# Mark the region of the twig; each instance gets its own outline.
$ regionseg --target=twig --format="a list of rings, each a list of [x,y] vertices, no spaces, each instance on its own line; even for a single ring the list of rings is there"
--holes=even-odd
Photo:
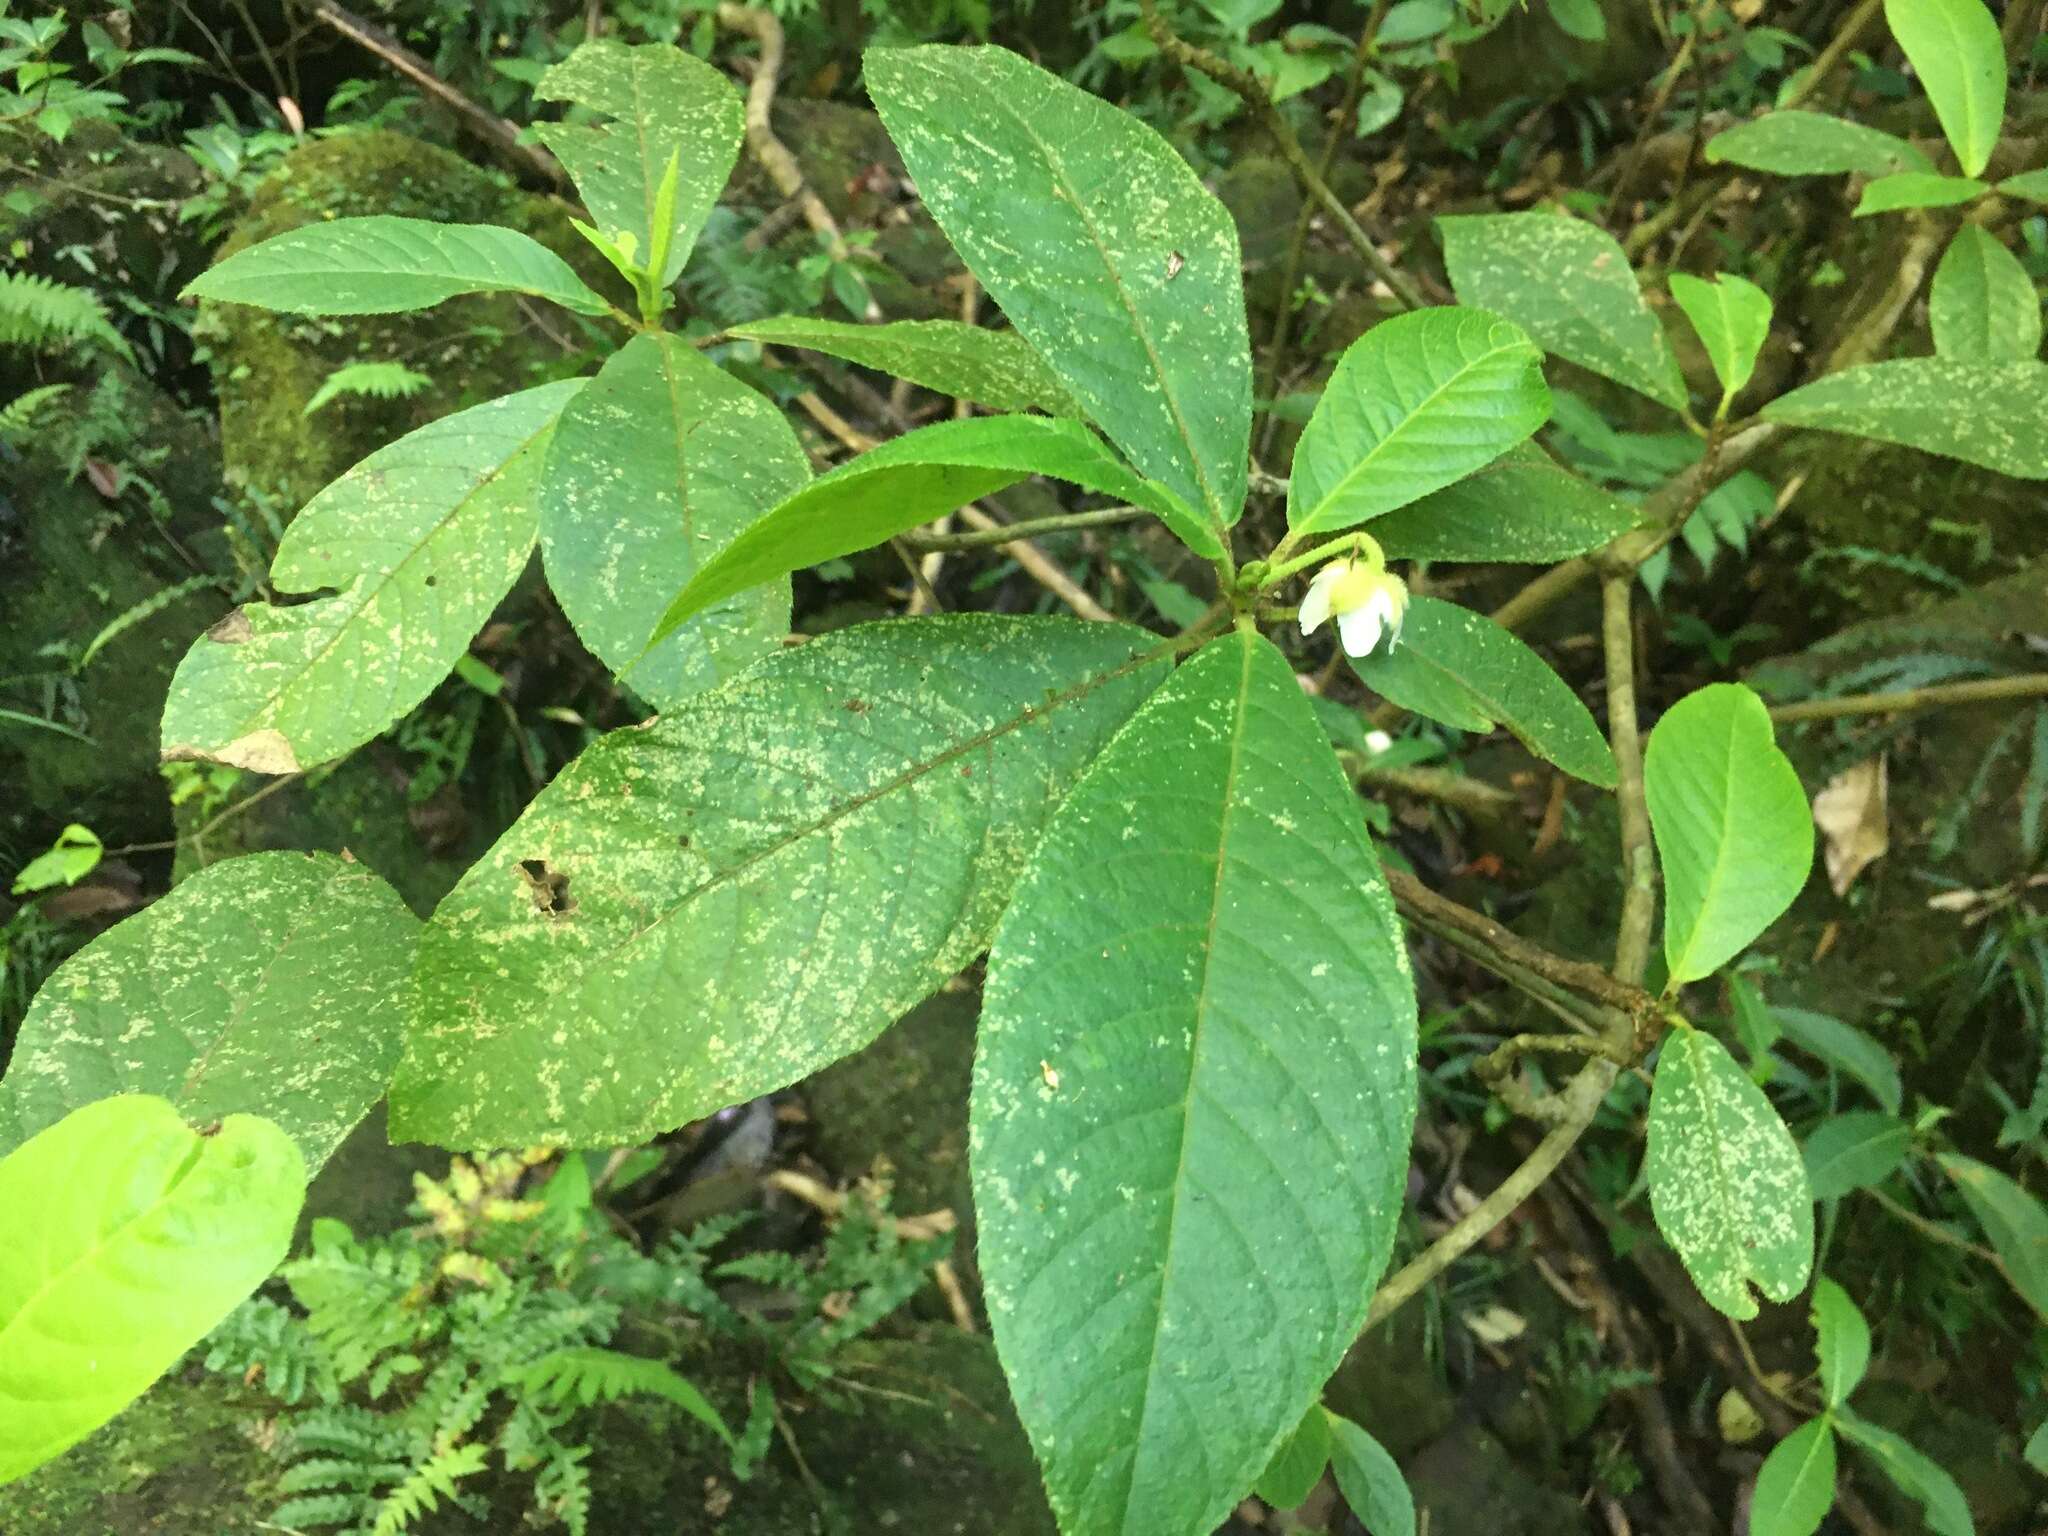
[[[524,171],[533,172],[558,189],[567,189],[571,183],[559,163],[538,146],[522,141],[518,127],[475,102],[435,74],[427,62],[387,32],[344,8],[334,0],[300,0],[315,18],[378,57],[423,90],[450,106],[489,144]]]
[[[1636,706],[1633,652],[1632,569],[1624,569],[1604,576],[1602,637],[1606,671],[1610,742],[1617,765],[1624,890],[1614,966],[1614,976],[1633,985],[1639,984],[1647,968],[1656,903],[1656,868],[1652,849]]]
[[[915,531],[902,536],[908,548],[922,552],[950,552],[970,550],[1005,544],[1018,539],[1069,530],[1122,524],[1142,519],[1151,515],[1146,509],[1126,506],[1050,516],[968,533],[930,533]]]
[[[1677,54],[1662,76],[1645,113],[1642,124],[1616,176],[1610,199],[1616,209],[1624,207],[1629,186],[1640,163],[1647,140],[1664,112],[1697,47],[1703,17],[1696,16],[1692,27],[1685,35]]]
[[[999,530],[1008,535],[1008,540],[999,546],[1035,581],[1056,596],[1081,618],[1097,621],[1112,621],[1116,617],[1094,599],[1034,544],[1017,537],[1014,531],[977,506],[971,504],[956,511],[958,519],[977,529]]]
[[[1773,721],[1782,723],[1870,714],[1895,714],[1943,705],[2048,695],[2048,673],[2030,673],[1998,678],[1967,681],[1892,692],[1866,693],[1776,705],[1769,710]]]
[[[1239,96],[1267,131],[1306,192],[1330,214],[1346,238],[1406,309],[1425,307],[1426,301],[1421,292],[1383,253],[1319,173],[1257,75],[1179,37],[1158,12],[1156,0],[1140,0],[1149,35],[1164,56],[1178,64],[1206,75]]]
[[[1843,21],[1827,45],[1777,106],[1776,110],[1790,110],[1805,101],[1828,77],[1855,44],[1863,31],[1879,12],[1883,0],[1862,0]]]
[[[771,114],[786,43],[780,22],[768,9],[728,2],[717,5],[716,18],[720,26],[754,37],[760,47],[759,59],[747,93],[745,107],[745,133],[749,151],[784,196],[796,203],[809,226],[826,240],[834,260],[844,260],[850,253],[836,220],[807,183],[797,159],[772,131]]]

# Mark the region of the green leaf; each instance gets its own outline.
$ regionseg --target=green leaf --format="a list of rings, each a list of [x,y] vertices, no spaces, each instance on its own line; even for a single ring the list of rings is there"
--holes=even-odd
[[[2048,1318],[2048,1212],[2035,1197],[2000,1171],[1958,1154],[1944,1154],[1938,1159],[1944,1171],[1956,1185],[2002,1263],[2008,1282],[2037,1312]]]
[[[2033,282],[2017,257],[1981,226],[1965,223],[1956,233],[1937,268],[1930,295],[1930,317],[1937,355],[1961,362],[1994,364],[2035,359],[2042,342],[2041,302]]]
[[[1806,1422],[1780,1441],[1766,1458],[1758,1472],[1751,1503],[1749,1529],[1752,1536],[1813,1536],[1834,1503],[1837,1472],[1837,1450],[1831,1421],[1825,1416]]]
[[[1330,532],[1375,518],[1478,470],[1529,437],[1550,415],[1550,396],[1542,375],[1542,354],[1518,327],[1474,311],[1443,307],[1400,315],[1378,323],[1344,353],[1301,436],[1293,458],[1288,505],[1288,523],[1297,533]]]
[[[1817,1355],[1827,1408],[1841,1408],[1866,1374],[1872,1351],[1872,1340],[1868,1322],[1841,1285],[1823,1276],[1815,1282],[1811,1313],[1817,1336]]]
[[[1813,1208],[1798,1147],[1763,1093],[1719,1042],[1696,1028],[1685,1027],[1666,1037],[1653,1078],[1644,1169],[1657,1227],[1678,1254],[1705,1300],[1728,1316],[1744,1320],[1758,1315],[1751,1281],[1772,1301],[1789,1301],[1806,1286],[1814,1249]]]
[[[1857,1112],[1827,1117],[1806,1140],[1803,1151],[1811,1192],[1816,1200],[1835,1199],[1856,1189],[1879,1185],[1899,1167],[1911,1145],[1911,1126],[1889,1114]]]
[[[1602,229],[1578,219],[1541,212],[1439,217],[1449,275],[1460,303],[1497,313],[1523,327],[1544,349],[1678,410],[1686,405],[1686,388],[1660,322],[1645,302],[1621,246]]]
[[[335,592],[292,607],[246,604],[195,642],[174,674],[162,724],[165,759],[210,759],[265,773],[296,772],[339,757],[375,736],[424,699],[448,673],[527,563],[536,535],[535,493],[548,435],[583,381],[570,380],[503,397],[424,426],[372,454],[316,495],[289,525],[273,563],[270,584],[284,594]]]
[[[1533,443],[1523,444],[1461,480],[1375,520],[1372,533],[1390,559],[1548,563],[1597,549],[1637,525],[1637,509],[1571,472]]]
[[[1904,209],[1950,206],[1970,201],[1990,190],[1986,183],[1969,178],[1919,172],[1903,172],[1872,180],[1866,184],[1852,216],[1859,218]]]
[[[1939,1536],[1975,1536],[1975,1527],[1964,1495],[1951,1476],[1900,1436],[1841,1409],[1833,1417],[1838,1428],[1854,1444],[1866,1452],[1902,1491],[1921,1504],[1926,1525]]]
[[[49,849],[22,866],[11,884],[10,893],[17,896],[48,890],[58,885],[71,886],[97,868],[104,854],[104,844],[98,835],[85,825],[74,822],[63,827]]]
[[[1395,1461],[1367,1431],[1346,1418],[1330,1412],[1331,1464],[1341,1495],[1369,1536],[1415,1536],[1417,1524],[1413,1498]]]
[[[599,229],[607,236],[629,232],[643,264],[666,243],[657,283],[666,288],[680,273],[732,170],[745,125],[741,96],[722,72],[680,49],[665,45],[630,46],[602,39],[580,45],[565,61],[548,69],[533,90],[538,101],[570,101],[610,119],[604,123],[570,122],[539,124],[533,131],[567,168]],[[679,167],[674,193],[663,200],[661,186],[673,160]],[[662,203],[667,202],[665,229],[655,228]]]
[[[726,334],[763,343],[819,351],[997,411],[1041,410],[1053,415],[1078,416],[1082,410],[1046,364],[1018,332],[992,330],[951,320],[900,321],[876,325],[848,323],[803,316],[785,316],[734,326]]]
[[[790,594],[786,579],[757,583],[654,644],[649,641],[675,593],[767,511],[810,481],[810,463],[780,410],[707,360],[686,339],[647,332],[617,351],[563,412],[553,436],[539,488],[540,534],[548,580],[580,637],[627,685],[662,709],[736,674],[780,646],[789,626]]]
[[[783,574],[872,547],[978,498],[1043,473],[1154,511],[1205,554],[1220,549],[1207,527],[1163,487],[1134,476],[1080,421],[1010,414],[936,423],[890,440],[809,484],[753,523],[695,575],[674,597],[655,632],[657,639],[712,604]]]
[[[1855,1027],[1827,1015],[1804,1009],[1780,1006],[1773,1011],[1786,1039],[1831,1067],[1861,1082],[1888,1114],[1898,1115],[1902,1102],[1902,1087],[1896,1063],[1883,1045]]]
[[[2048,1421],[2044,1421],[2029,1437],[2023,1450],[2023,1458],[2038,1472],[2048,1476]]]
[[[1419,594],[1410,599],[1399,644],[1350,661],[1365,684],[1394,703],[1460,729],[1483,732],[1503,725],[1535,755],[1595,785],[1612,788],[1618,777],[1610,747],[1588,710],[1567,683],[1511,632],[1471,609]]]
[[[1726,399],[1732,399],[1748,384],[1769,331],[1773,306],[1767,292],[1740,276],[1723,272],[1710,281],[1675,272],[1667,279],[1672,293],[1702,341]]]
[[[2048,168],[2010,176],[1996,184],[1996,190],[2002,195],[2030,200],[2039,203],[2048,203]]]
[[[1316,1488],[1328,1466],[1330,1450],[1329,1418],[1319,1403],[1311,1406],[1293,1432],[1283,1442],[1254,1487],[1256,1494],[1277,1509],[1290,1510],[1302,1504]]]
[[[1996,20],[1981,0],[1883,0],[1887,23],[1918,77],[1965,174],[1974,178],[1983,170],[1999,138],[2007,89],[2005,52]]]
[[[83,1106],[0,1160],[0,1211],[35,1214],[33,1240],[0,1243],[0,1484],[12,1480],[78,1442],[127,1406],[217,1324],[283,1260],[305,1191],[305,1172],[291,1139],[271,1123],[248,1116],[229,1116],[210,1135],[196,1132],[162,1099],[129,1094]]]
[[[1415,1090],[1415,1003],[1402,938],[1354,796],[1288,664],[1265,639],[1241,629],[1210,643],[1133,716],[1059,810],[1000,927],[989,960],[971,1107],[979,1246],[996,1343],[1066,1536],[1208,1536],[1266,1467],[1354,1339],[1393,1242],[1406,1175]]]
[[[451,1145],[626,1145],[788,1083],[857,1048],[966,964],[984,945],[1047,816],[1071,782],[1162,675],[1164,650],[1153,636],[1127,626],[1056,619],[946,616],[848,628],[771,658],[719,689],[692,697],[648,726],[604,736],[563,771],[439,906],[421,941],[415,1009],[391,1095],[393,1137]]]
[[[1775,112],[1720,132],[1705,145],[1704,158],[1711,163],[1725,162],[1777,175],[1854,174],[1875,177],[1902,171],[1932,172],[1935,168],[1927,156],[1909,142],[1862,124],[1814,112],[1792,110]]]
[[[1582,41],[1594,43],[1604,42],[1607,35],[1605,16],[1598,0],[1548,0],[1548,10],[1556,25],[1569,35]]]
[[[930,46],[868,50],[865,82],[927,208],[1011,322],[1111,439],[1146,476],[1164,483],[1219,530],[1237,521],[1247,486],[1252,374],[1236,223],[1174,149],[1144,123],[1004,49]]]
[[[1913,358],[1869,364],[1830,374],[1767,405],[1763,417],[1788,424],[1875,438],[1966,461],[2022,479],[2048,479],[2048,364],[2032,361],[1990,365],[1939,358]]]
[[[294,1138],[308,1170],[317,1170],[384,1092],[398,1052],[398,1001],[407,988],[420,925],[386,884],[363,866],[330,854],[257,853],[206,867],[66,960],[44,983],[23,1020],[0,1092],[0,1150],[18,1144],[86,1103],[121,1093],[146,1092],[168,1099],[191,1123],[203,1125],[235,1113],[261,1114]]]
[[[1760,699],[1743,685],[1715,684],[1689,694],[1663,716],[1650,735],[1644,762],[1646,797],[1666,889],[1664,946],[1673,987],[1711,974],[1755,939],[1788,907],[1804,885],[1812,863],[1814,828],[1796,771],[1775,744],[1768,712]]]
[[[229,256],[188,284],[182,296],[251,305],[271,311],[304,315],[345,315],[387,313],[425,308],[462,294],[509,291],[546,299],[588,316],[607,313],[607,303],[587,288],[563,259],[527,236],[511,229],[378,215],[317,222],[275,236]]]

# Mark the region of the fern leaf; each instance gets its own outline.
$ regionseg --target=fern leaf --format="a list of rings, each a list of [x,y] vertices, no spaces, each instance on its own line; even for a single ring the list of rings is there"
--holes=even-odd
[[[113,327],[102,304],[90,291],[24,273],[0,273],[0,345],[15,345],[45,352],[102,348],[132,361],[130,346]]]
[[[401,1536],[419,1515],[434,1511],[442,1499],[456,1500],[458,1480],[484,1470],[487,1449],[482,1443],[470,1442],[445,1447],[419,1466],[380,1502],[371,1529],[372,1536]]]
[[[712,1430],[728,1447],[734,1444],[734,1436],[721,1415],[693,1384],[662,1362],[595,1346],[558,1350],[526,1366],[515,1379],[543,1403],[574,1403],[585,1406],[632,1396],[655,1396],[678,1406]]]
[[[304,408],[302,415],[309,416],[343,394],[382,399],[408,398],[431,386],[431,378],[400,363],[385,361],[372,361],[345,365],[328,375]]]
[[[39,424],[38,419],[43,411],[71,389],[70,384],[56,383],[29,389],[0,408],[0,441],[17,448],[25,445]]]

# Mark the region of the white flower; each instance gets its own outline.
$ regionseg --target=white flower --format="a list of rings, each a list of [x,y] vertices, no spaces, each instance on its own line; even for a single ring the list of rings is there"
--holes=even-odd
[[[1367,732],[1365,740],[1369,752],[1376,756],[1390,750],[1393,744],[1393,739],[1389,733],[1375,729]]]
[[[1334,615],[1345,652],[1360,658],[1376,649],[1384,633],[1390,650],[1397,644],[1408,599],[1407,587],[1400,579],[1362,559],[1339,559],[1323,567],[1314,577],[1300,607],[1298,619],[1302,634],[1309,635]]]

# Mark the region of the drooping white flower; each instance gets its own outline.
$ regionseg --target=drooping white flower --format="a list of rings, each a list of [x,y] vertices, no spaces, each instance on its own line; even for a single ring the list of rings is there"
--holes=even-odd
[[[1344,651],[1359,658],[1375,650],[1384,634],[1390,650],[1397,644],[1408,600],[1406,584],[1367,559],[1338,559],[1324,566],[1313,578],[1299,610],[1298,620],[1302,634],[1307,635],[1335,616]]]

